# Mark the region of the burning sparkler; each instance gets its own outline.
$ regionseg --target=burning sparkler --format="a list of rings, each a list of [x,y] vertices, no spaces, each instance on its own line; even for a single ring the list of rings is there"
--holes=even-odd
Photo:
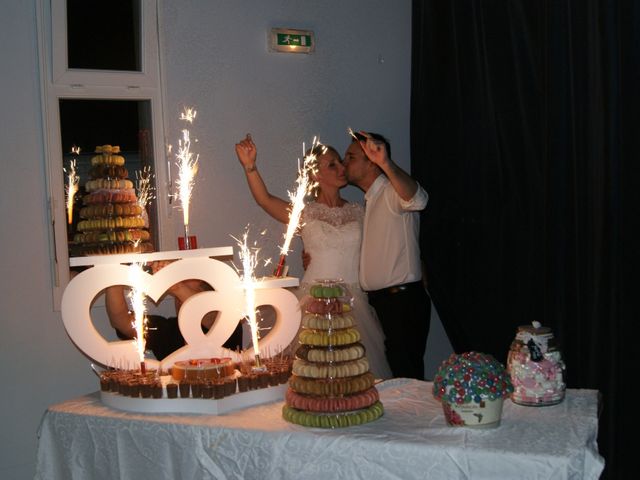
[[[145,274],[141,263],[133,263],[129,268],[129,280],[132,287],[129,296],[132,305],[134,316],[133,326],[136,332],[135,345],[138,352],[142,374],[146,374],[146,367],[144,353],[145,353],[146,343],[145,335],[146,331],[146,297],[141,288],[143,276]]]
[[[189,206],[193,189],[195,177],[198,170],[198,164],[199,154],[194,154],[191,150],[190,131],[186,128],[182,130],[182,137],[178,143],[178,151],[176,155],[177,160],[178,172],[177,186],[178,190],[178,196],[180,200],[183,212],[183,221],[185,233],[185,248],[190,250],[189,221]],[[181,120],[192,123],[196,116],[197,112],[191,108],[185,108],[180,117]]]
[[[255,296],[255,287],[256,281],[255,272],[255,268],[257,264],[257,258],[259,249],[248,247],[248,230],[246,230],[241,240],[235,239],[240,249],[239,254],[242,264],[242,271],[241,278],[243,287],[245,294],[245,315],[250,326],[256,364],[256,368],[261,368],[259,344],[259,335]]]
[[[322,146],[315,136],[308,154],[304,153],[304,158],[302,166],[298,165],[298,175],[294,192],[288,192],[289,197],[291,204],[289,215],[289,221],[285,235],[283,244],[280,249],[280,259],[274,275],[278,278],[282,276],[285,260],[288,253],[291,241],[299,226],[300,218],[305,205],[304,200],[312,191],[317,184],[311,180],[311,175],[316,169],[316,156],[317,147]],[[305,148],[303,143],[303,153]],[[322,153],[327,151],[323,149]]]
[[[155,198],[154,187],[152,183],[153,174],[149,165],[143,167],[142,171],[136,171],[137,204],[141,207],[141,214],[145,224],[145,228],[149,226],[149,220],[146,206]],[[141,242],[141,238],[133,240],[134,248],[137,249]]]
[[[354,132],[354,130],[350,127],[347,128],[347,133],[353,138],[357,141],[359,142],[363,141],[363,136],[365,140],[366,139],[370,140],[375,141],[373,137],[368,132],[362,131]]]
[[[354,132],[352,128],[348,126],[347,132],[352,138],[359,142],[365,142],[370,140],[377,144],[383,143],[379,140],[376,140],[369,132],[363,131]]]
[[[143,167],[142,171],[136,171],[136,179],[137,201],[138,205],[145,211],[148,204],[155,198],[154,189],[152,182],[153,174],[149,165]]]
[[[67,180],[66,191],[67,200],[66,204],[67,208],[68,224],[71,225],[73,221],[73,213],[74,199],[79,187],[79,177],[77,174],[76,159],[71,159],[69,170],[64,172],[68,174]],[[79,147],[73,147],[72,152],[78,154],[80,150]]]

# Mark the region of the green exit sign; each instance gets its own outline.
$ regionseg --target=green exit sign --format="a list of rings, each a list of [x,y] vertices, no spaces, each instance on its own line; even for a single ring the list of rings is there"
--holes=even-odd
[[[292,53],[312,53],[315,49],[314,35],[312,31],[306,31],[293,29],[273,28],[270,35],[270,50],[279,52]]]
[[[282,46],[300,46],[305,47],[311,45],[311,35],[288,34],[282,33],[277,33],[277,45]]]

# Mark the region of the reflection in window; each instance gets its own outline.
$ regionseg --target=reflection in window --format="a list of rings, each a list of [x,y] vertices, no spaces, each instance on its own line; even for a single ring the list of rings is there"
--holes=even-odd
[[[140,4],[139,0],[91,0],[67,0],[67,31],[68,69],[84,69],[126,71],[141,71],[141,31]]]
[[[61,99],[59,103],[62,137],[63,161],[67,180],[73,161],[79,181],[67,230],[70,256],[139,252],[157,249],[157,213],[154,201],[142,202],[141,179],[146,177],[150,181],[148,193],[152,196],[155,186],[152,168],[154,164],[152,147],[150,102],[134,100],[93,100]]]

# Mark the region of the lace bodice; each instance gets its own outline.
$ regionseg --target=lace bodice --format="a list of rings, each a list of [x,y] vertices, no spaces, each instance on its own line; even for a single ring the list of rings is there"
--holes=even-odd
[[[330,207],[319,203],[313,202],[305,206],[302,215],[301,221],[303,225],[301,233],[305,249],[311,256],[311,261],[302,279],[302,283],[311,283],[318,279],[335,279],[340,278],[347,283],[357,283],[358,279],[362,225],[365,211],[361,205],[354,203],[348,203],[341,207]]]

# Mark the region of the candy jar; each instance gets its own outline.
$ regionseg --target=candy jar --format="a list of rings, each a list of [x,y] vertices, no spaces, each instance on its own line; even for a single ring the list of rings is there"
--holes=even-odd
[[[550,328],[541,326],[539,322],[534,321],[531,325],[520,326],[511,345],[508,357],[507,366],[514,389],[511,398],[514,403],[527,406],[545,406],[560,403],[564,398],[566,386],[565,381],[565,365],[562,359],[560,351],[556,348],[554,336]]]

